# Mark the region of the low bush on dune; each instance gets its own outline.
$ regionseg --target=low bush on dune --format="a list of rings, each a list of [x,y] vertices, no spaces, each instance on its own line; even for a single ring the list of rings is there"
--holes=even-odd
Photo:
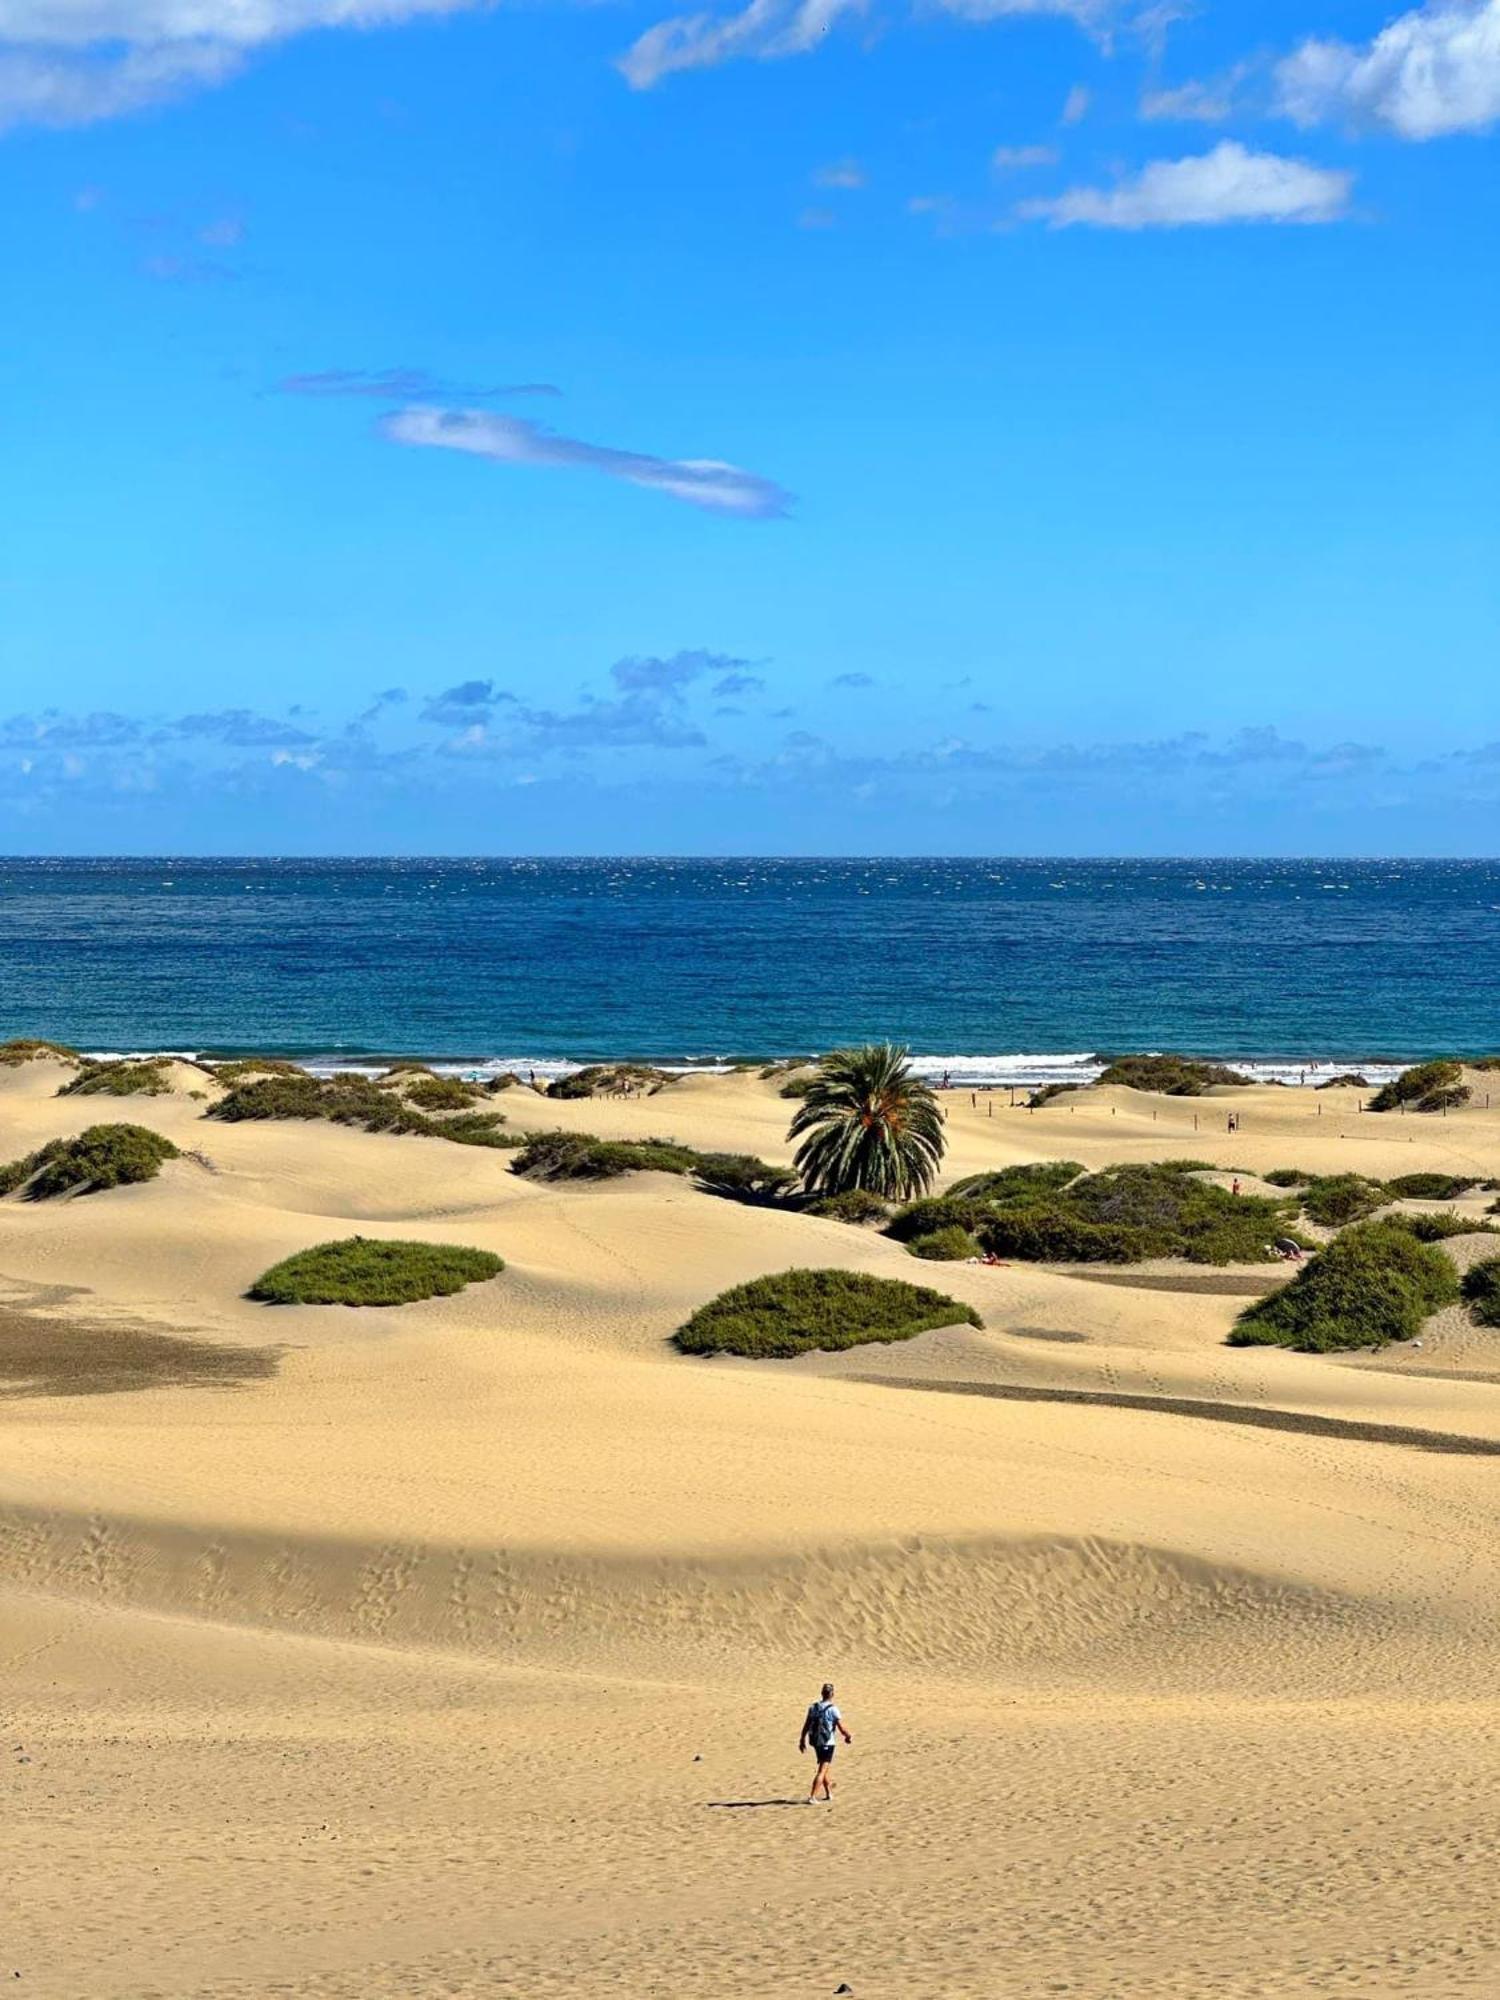
[[[983,1251],[1001,1258],[1040,1262],[1131,1264],[1172,1254],[1168,1236],[1139,1226],[1092,1222],[1053,1207],[1007,1210],[985,1221],[979,1233]]]
[[[1338,1228],[1363,1219],[1388,1203],[1389,1197],[1383,1184],[1354,1173],[1314,1177],[1301,1193],[1300,1201],[1303,1211],[1310,1220],[1323,1227]]]
[[[608,1179],[631,1171],[658,1171],[682,1175],[693,1172],[700,1157],[694,1150],[669,1140],[613,1141],[573,1132],[529,1134],[512,1165],[514,1173],[540,1181]]]
[[[1250,1078],[1222,1064],[1170,1054],[1143,1054],[1118,1057],[1111,1060],[1096,1080],[1098,1084],[1116,1085],[1154,1093],[1181,1096],[1198,1095],[1215,1086],[1244,1086],[1252,1082]]]
[[[1369,1079],[1361,1074],[1352,1072],[1339,1074],[1318,1083],[1315,1088],[1320,1091],[1338,1088],[1350,1088],[1369,1089]]]
[[[806,1204],[803,1212],[808,1215],[856,1226],[867,1226],[886,1223],[891,1213],[888,1203],[863,1189],[854,1189],[835,1194],[818,1197]]]
[[[887,1224],[885,1234],[898,1242],[907,1243],[947,1228],[956,1228],[973,1232],[993,1213],[991,1205],[979,1199],[948,1194],[921,1198],[902,1207]]]
[[[617,1063],[591,1065],[553,1080],[547,1087],[547,1096],[560,1100],[583,1099],[602,1095],[653,1094],[678,1080],[673,1075],[642,1064]]]
[[[1500,1327],[1500,1258],[1492,1258],[1472,1266],[1463,1278],[1461,1286],[1462,1294],[1476,1323],[1487,1326]]]
[[[1080,1176],[1084,1170],[1079,1162],[1063,1160],[1022,1164],[966,1177],[953,1184],[948,1191],[949,1197],[974,1199],[992,1203],[1007,1203],[1034,1199],[1058,1191]]]
[[[785,1358],[810,1351],[838,1351],[862,1344],[901,1341],[931,1329],[958,1324],[983,1325],[975,1309],[927,1288],[837,1269],[799,1269],[755,1280],[726,1292],[696,1312],[674,1338],[684,1354],[729,1354],[759,1358]]]
[[[271,1057],[257,1057],[227,1061],[212,1065],[211,1073],[218,1082],[229,1087],[253,1078],[267,1076],[303,1077],[309,1074],[299,1065],[288,1060]]]
[[[304,1072],[253,1075],[235,1084],[207,1116],[226,1122],[281,1120],[319,1120],[358,1127],[371,1132],[427,1132],[429,1124],[420,1114],[408,1108],[398,1093],[381,1089],[372,1079],[347,1073],[320,1079]]]
[[[1462,1071],[1458,1062],[1447,1059],[1436,1059],[1409,1068],[1387,1083],[1372,1097],[1368,1108],[1374,1112],[1386,1112],[1404,1107],[1421,1112],[1440,1111],[1468,1101],[1470,1092],[1462,1082]]]
[[[132,1123],[92,1125],[75,1138],[54,1140],[32,1154],[0,1168],[0,1196],[20,1192],[28,1199],[45,1199],[71,1193],[88,1193],[154,1179],[164,1161],[179,1157],[179,1150],[171,1141],[151,1130]]]
[[[1238,1172],[1238,1169],[1221,1168],[1211,1162],[1192,1158],[1180,1158],[1151,1163],[1173,1171],[1184,1173],[1219,1172]]]
[[[1289,1168],[1277,1168],[1267,1172],[1260,1177],[1268,1184],[1280,1188],[1300,1187],[1309,1185],[1318,1177],[1309,1171]]]
[[[1419,1241],[1409,1229],[1381,1220],[1351,1226],[1308,1262],[1285,1288],[1257,1301],[1243,1313],[1229,1338],[1232,1345],[1278,1345],[1309,1352],[1330,1352],[1372,1347],[1416,1337],[1428,1315],[1458,1300],[1460,1289],[1456,1267],[1441,1250]]]
[[[967,1230],[957,1227],[949,1227],[912,1239],[907,1246],[911,1255],[930,1261],[970,1261],[982,1255],[980,1243]]]
[[[18,1038],[0,1042],[0,1067],[17,1067],[36,1060],[55,1060],[73,1063],[83,1061],[80,1052],[68,1046],[45,1040],[26,1038]]]
[[[1157,1245],[1144,1254],[1182,1257],[1189,1261],[1215,1265],[1265,1260],[1273,1236],[1284,1232],[1294,1205],[1285,1200],[1233,1194],[1224,1188],[1180,1170],[1149,1165],[1132,1165],[1105,1169],[1076,1181],[1056,1197],[1054,1208],[1062,1216],[1102,1228],[1141,1232]]]
[[[1500,1234],[1500,1229],[1491,1223],[1461,1216],[1452,1210],[1440,1211],[1397,1213],[1384,1218],[1391,1226],[1405,1230],[1419,1241],[1431,1243],[1443,1241],[1454,1237],[1478,1234]]]
[[[139,1095],[158,1096],[170,1092],[170,1079],[165,1059],[133,1061],[129,1060],[86,1065],[60,1089],[58,1095]]]
[[[804,1100],[809,1094],[815,1081],[814,1076],[793,1076],[788,1078],[779,1086],[778,1094],[783,1100],[794,1101]]]
[[[1385,1185],[1391,1196],[1406,1199],[1446,1201],[1456,1199],[1474,1184],[1472,1176],[1458,1176],[1435,1171],[1407,1173],[1388,1180]]]
[[[413,1083],[405,1091],[406,1103],[423,1112],[464,1111],[480,1100],[482,1093],[472,1085],[452,1077],[426,1076]]]
[[[737,1200],[766,1204],[782,1200],[797,1184],[797,1176],[792,1169],[774,1166],[755,1156],[741,1154],[705,1153],[697,1155],[691,1170],[696,1183],[707,1192]]]
[[[419,1241],[366,1239],[358,1236],[316,1246],[279,1262],[253,1283],[246,1296],[258,1301],[275,1304],[340,1304],[350,1306],[392,1306],[455,1293],[469,1284],[491,1278],[505,1268],[501,1258],[486,1251]]]
[[[454,1143],[498,1149],[513,1149],[525,1146],[529,1135],[511,1132],[502,1113],[466,1112],[434,1119],[425,1128],[428,1135],[444,1139]]]

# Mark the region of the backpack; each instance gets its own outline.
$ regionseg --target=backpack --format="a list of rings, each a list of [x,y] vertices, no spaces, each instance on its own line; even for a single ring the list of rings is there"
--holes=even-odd
[[[828,1748],[835,1740],[836,1728],[830,1712],[831,1706],[819,1699],[809,1706],[806,1722],[806,1730],[809,1739],[817,1749]]]

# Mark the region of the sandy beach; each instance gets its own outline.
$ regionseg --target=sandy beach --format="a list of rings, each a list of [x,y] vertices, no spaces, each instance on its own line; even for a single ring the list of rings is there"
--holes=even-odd
[[[1114,2000],[1488,1994],[1499,1985],[1500,1339],[1453,1308],[1413,1347],[1339,1358],[1224,1345],[1236,1314],[1279,1269],[922,1267],[878,1233],[718,1198],[667,1174],[543,1186],[512,1174],[507,1153],[308,1123],[225,1124],[203,1117],[217,1090],[184,1064],[163,1097],[57,1097],[65,1070],[44,1060],[0,1071],[0,1160],[117,1116],[160,1130],[184,1150],[151,1183],[66,1201],[0,1203],[0,1585],[7,1698],[4,1977],[35,2000],[478,2000],[593,1994]],[[1198,1156],[1246,1180],[1288,1163],[1324,1172],[1500,1174],[1500,1093],[1440,1118],[1364,1115],[1358,1091],[1257,1087],[1190,1099],[1098,1088],[1029,1112],[997,1093],[948,1092],[945,1177],[1060,1156],[1090,1165]],[[726,1286],[804,1264],[939,1281],[985,1323],[788,1363],[686,1359],[669,1336]],[[309,1245],[362,1231],[494,1250],[505,1272],[452,1297],[384,1310],[256,1305],[243,1294],[267,1265]],[[776,1083],[745,1074],[691,1077],[649,1098],[545,1102],[522,1089],[496,1100],[512,1123],[790,1158]],[[835,1805],[809,1809],[797,1727],[821,1679],[834,1679],[856,1741],[837,1758]]]

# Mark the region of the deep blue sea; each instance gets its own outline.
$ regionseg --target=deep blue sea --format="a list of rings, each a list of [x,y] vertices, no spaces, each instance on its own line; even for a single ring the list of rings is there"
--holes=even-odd
[[[1308,1062],[1348,1064],[1500,1049],[1500,861],[941,860],[595,859],[467,860],[0,860],[0,1036],[43,1035],[96,1051],[276,1052],[335,1065],[404,1054],[474,1068],[631,1056],[671,1063],[782,1056],[864,1038],[895,1038],[956,1081],[1032,1081],[1073,1073],[1097,1052],[1169,1049],[1253,1061],[1293,1076]]]

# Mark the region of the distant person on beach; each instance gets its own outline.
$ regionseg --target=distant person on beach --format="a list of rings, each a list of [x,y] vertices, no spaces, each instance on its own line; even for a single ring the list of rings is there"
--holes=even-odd
[[[816,1757],[816,1767],[808,1802],[817,1800],[821,1786],[822,1798],[831,1803],[830,1779],[829,1775],[839,1736],[852,1745],[852,1737],[842,1721],[840,1709],[834,1704],[834,1684],[824,1683],[819,1697],[808,1709],[799,1741],[799,1755],[812,1746]]]

